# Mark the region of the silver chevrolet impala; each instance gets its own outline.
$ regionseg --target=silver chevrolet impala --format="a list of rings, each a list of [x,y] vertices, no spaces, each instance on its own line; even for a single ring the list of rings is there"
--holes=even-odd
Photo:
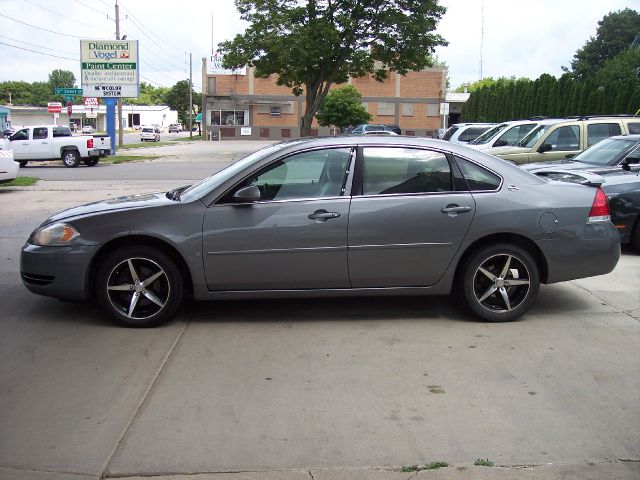
[[[71,300],[96,300],[108,315],[125,326],[151,327],[170,319],[187,293],[198,300],[217,299],[367,295],[431,295],[458,294],[473,313],[487,321],[512,321],[526,312],[535,300],[540,283],[552,283],[612,272],[620,257],[619,237],[611,222],[605,194],[597,184],[568,184],[542,179],[500,159],[448,142],[408,137],[348,136],[297,140],[267,146],[197,184],[161,193],[126,196],[73,208],[54,215],[35,230],[22,249],[21,272],[24,285],[34,293]]]

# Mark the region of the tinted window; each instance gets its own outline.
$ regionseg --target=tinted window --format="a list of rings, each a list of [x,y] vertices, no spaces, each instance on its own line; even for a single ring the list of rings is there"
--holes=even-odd
[[[346,148],[336,149],[318,150],[297,154],[271,164],[249,180],[244,182],[244,185],[254,185],[259,187],[262,199],[267,200],[278,200],[298,198],[309,198],[339,196],[343,194],[343,188],[350,157],[350,149]]]
[[[61,137],[68,137],[72,136],[72,133],[69,127],[53,127],[52,131],[53,135],[54,138]]]
[[[365,147],[363,151],[363,195],[382,194],[424,193],[432,192],[451,191],[451,173],[449,163],[443,154],[426,150],[403,148]]]
[[[48,131],[46,127],[37,127],[39,128],[34,128],[33,133],[33,138],[34,140],[41,139],[47,139],[48,135]]]
[[[450,140],[453,135],[460,127],[458,126],[452,126],[446,131],[442,138],[444,140]]]
[[[587,125],[587,133],[588,147],[595,144],[606,138],[621,134],[621,129],[619,124],[615,123],[591,124]]]
[[[500,186],[501,182],[501,178],[495,174],[476,164],[460,158],[456,156],[456,161],[460,168],[467,183],[470,191],[478,191],[497,190]]]
[[[13,140],[29,140],[29,129],[23,129],[14,133],[11,138]]]
[[[628,126],[629,134],[640,134],[640,123],[628,123]]]
[[[552,150],[568,151],[575,150],[580,150],[580,130],[578,125],[572,125],[568,126],[562,126],[553,131],[543,142],[551,144]]]
[[[458,138],[459,141],[463,142],[467,142],[473,140],[486,131],[492,127],[488,126],[485,126],[483,127],[471,127],[462,132]]]

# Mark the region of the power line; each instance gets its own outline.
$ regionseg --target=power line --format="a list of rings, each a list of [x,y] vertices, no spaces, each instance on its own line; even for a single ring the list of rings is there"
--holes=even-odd
[[[144,35],[154,44],[157,44],[158,42],[147,34],[147,31],[141,27],[135,22],[133,18],[128,18],[135,27]],[[171,56],[181,62],[185,61],[184,60],[168,52],[164,51],[163,53],[167,54]],[[154,32],[148,31],[152,34]]]
[[[109,15],[109,14],[103,11],[97,9],[91,6],[84,3],[80,0],[75,0],[76,2],[85,7],[94,11],[102,14],[108,17]]]
[[[42,49],[54,51],[58,53],[62,53],[74,55],[78,53],[76,52],[66,51],[50,48],[35,44],[16,39],[2,35],[0,35],[0,38],[4,38],[12,41],[36,47]]]
[[[50,13],[58,16],[72,21],[91,28],[106,31],[105,29],[77,20],[71,17],[66,16],[42,6],[36,3],[31,0],[23,0],[37,7]]]
[[[27,26],[33,28],[49,32],[54,34],[75,38],[81,39],[86,37],[82,37],[74,35],[57,32],[47,29],[40,27],[35,26],[0,13],[0,16],[16,22]]]
[[[80,61],[76,58],[72,58],[64,57],[60,56],[37,51],[9,44],[2,42],[0,42],[1,45],[5,45],[13,48],[38,54],[62,59],[76,61]]]

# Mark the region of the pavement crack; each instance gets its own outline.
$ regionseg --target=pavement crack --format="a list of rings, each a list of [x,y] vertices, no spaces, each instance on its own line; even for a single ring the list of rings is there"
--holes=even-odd
[[[162,360],[151,381],[141,397],[137,405],[133,414],[125,426],[103,466],[100,478],[109,478],[110,474],[108,468],[119,448],[123,442],[134,421],[138,418],[147,403],[151,393],[154,391],[157,384],[169,361],[172,357],[187,328],[190,324],[193,317],[193,309],[189,314],[188,318],[183,327],[178,334]]]
[[[311,480],[315,480],[313,475],[310,469],[308,472],[308,473],[311,479]]]

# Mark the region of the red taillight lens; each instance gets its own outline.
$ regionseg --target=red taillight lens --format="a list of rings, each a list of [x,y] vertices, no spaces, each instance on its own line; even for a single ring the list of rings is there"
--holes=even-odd
[[[589,221],[606,221],[610,220],[610,211],[606,195],[604,191],[601,187],[597,187],[596,193],[589,215]]]
[[[87,147],[88,149],[92,149],[94,146],[94,140],[95,139],[91,138],[87,140]]]

